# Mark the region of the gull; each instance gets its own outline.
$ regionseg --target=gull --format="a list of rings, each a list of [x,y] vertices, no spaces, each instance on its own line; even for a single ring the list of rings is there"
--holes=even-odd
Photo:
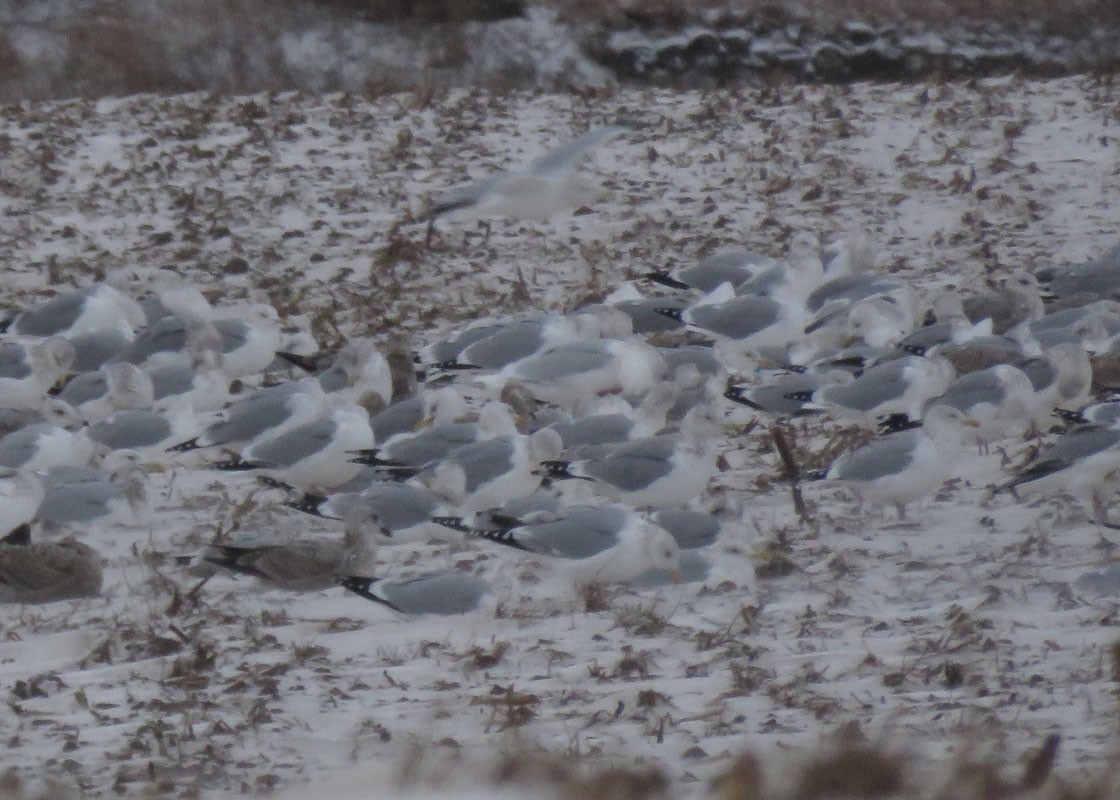
[[[967,316],[959,296],[946,290],[938,296],[933,305],[931,312],[936,321],[912,331],[897,342],[899,349],[908,354],[921,356],[934,354],[949,344],[957,344],[992,335],[992,322],[988,319],[973,321]]]
[[[430,244],[435,222],[441,216],[458,219],[465,218],[504,217],[515,219],[545,219],[565,210],[595,199],[598,190],[574,170],[579,162],[597,146],[614,137],[630,131],[626,125],[609,125],[594,129],[573,140],[563,143],[534,160],[524,169],[499,173],[452,188],[432,202],[426,244]]]
[[[108,284],[100,283],[92,286],[65,293],[25,309],[14,317],[7,330],[18,335],[43,337],[62,336],[72,336],[101,330],[118,329],[130,336],[134,329],[144,325],[143,311],[134,300]]]
[[[149,513],[148,475],[141,467],[125,466],[110,475],[96,470],[62,466],[35,472],[45,489],[34,519],[52,526],[107,526],[119,523],[140,523]]]
[[[480,409],[477,422],[456,422],[431,427],[408,437],[397,437],[385,447],[353,452],[360,457],[353,460],[357,463],[385,467],[391,470],[396,467],[420,468],[432,462],[445,458],[457,448],[497,436],[506,436],[518,434],[517,425],[511,409],[506,403],[498,401],[487,401]]]
[[[599,455],[574,461],[544,461],[541,471],[546,477],[556,479],[581,479],[593,482],[595,488],[636,508],[659,508],[683,506],[702,493],[715,471],[720,439],[720,423],[715,411],[708,403],[692,409],[682,421],[679,432],[637,439],[607,448]]]
[[[379,410],[389,405],[394,397],[393,377],[388,360],[370,339],[357,339],[349,342],[337,352],[329,368],[317,374],[317,378],[324,391],[343,402],[350,402],[364,405],[371,404]]]
[[[808,294],[825,281],[824,265],[821,260],[818,237],[810,232],[800,231],[791,239],[786,259],[740,283],[734,289],[736,295],[755,295],[771,297],[783,303],[795,303],[803,306]]]
[[[341,492],[326,496],[306,494],[299,500],[285,504],[300,511],[329,519],[345,519],[358,506],[368,506],[379,520],[382,545],[425,541],[438,537],[438,523],[433,521],[440,511],[439,501],[428,491],[405,483],[389,482],[374,482],[360,492]]]
[[[987,318],[991,320],[992,333],[1000,335],[1023,322],[1041,317],[1045,313],[1037,277],[1021,270],[1015,270],[1009,275],[1001,279],[993,290],[966,297],[962,300],[963,312],[971,322],[976,323]]]
[[[135,450],[151,456],[162,453],[170,446],[197,431],[198,427],[194,411],[189,403],[181,399],[173,399],[162,412],[153,408],[143,409],[126,409],[118,411],[88,427],[89,438],[110,450]]]
[[[0,438],[0,467],[32,471],[62,465],[84,465],[89,463],[94,453],[94,444],[85,431],[72,432],[51,423],[34,423]]]
[[[64,337],[75,347],[75,360],[73,366],[74,371],[80,373],[92,371],[117,358],[131,343],[135,334],[126,328],[112,327]]]
[[[96,551],[70,535],[58,542],[14,544],[7,540],[0,542],[0,603],[44,603],[99,595],[102,585],[102,559]]]
[[[723,283],[729,283],[735,286],[745,283],[760,273],[777,265],[777,261],[772,257],[751,250],[739,249],[718,252],[703,259],[695,265],[671,271],[658,271],[646,273],[644,277],[655,283],[675,289],[696,290],[705,293],[711,292]]]
[[[468,407],[459,387],[449,386],[433,390],[427,390],[419,395],[395,402],[371,417],[370,422],[377,442],[383,447],[391,446],[395,437],[410,437],[422,428],[445,425],[458,421],[467,415]]]
[[[41,403],[45,395],[58,380],[70,371],[75,357],[74,346],[62,337],[55,336],[29,344],[10,342],[0,342],[0,408],[18,408],[33,407]]]
[[[675,539],[664,529],[646,519],[630,508],[620,505],[596,506],[577,505],[562,509],[555,518],[523,523],[518,522],[501,530],[479,529],[470,531],[470,535],[538,555],[543,555],[562,560],[562,569],[577,583],[616,583],[630,581],[651,569],[664,569],[679,574],[679,547]]]
[[[77,375],[69,381],[58,394],[58,399],[71,405],[80,417],[88,423],[98,422],[118,410],[146,408],[152,406],[155,399],[152,377],[136,366],[125,361],[104,366],[97,370]]]
[[[1035,275],[1042,287],[1053,297],[1067,297],[1077,295],[1085,295],[1094,300],[1106,297],[1120,297],[1120,245],[1099,258],[1078,264],[1064,267],[1048,267],[1036,271]]]
[[[496,327],[485,336],[463,348],[454,359],[441,362],[434,365],[436,369],[467,369],[498,370],[516,361],[533,355],[550,347],[593,337],[587,336],[582,326],[574,319],[558,315],[515,321]]]
[[[1089,356],[1083,348],[1073,342],[1052,346],[1040,357],[1016,361],[1015,365],[1025,373],[1030,380],[1033,390],[1032,419],[1038,427],[1044,426],[1052,411],[1059,406],[1080,406],[1088,400],[1092,384],[1093,370]]]
[[[979,446],[986,453],[990,442],[1021,434],[1031,425],[1035,403],[1035,391],[1027,374],[1017,367],[1005,363],[987,369],[966,374],[955,379],[941,395],[928,401],[925,407],[927,415],[930,408],[938,406],[950,406],[959,410],[976,423],[976,427],[968,433],[967,438]]]
[[[542,429],[531,435],[500,436],[458,448],[442,460],[428,465],[409,480],[411,484],[425,488],[450,507],[461,513],[477,512],[529,494],[539,487],[541,480],[533,471],[543,462],[559,455],[561,446],[559,435],[550,429]]]
[[[32,474],[0,466],[0,537],[33,520],[44,495],[44,486]]]
[[[342,484],[354,477],[361,469],[349,457],[350,451],[367,449],[373,446],[374,437],[368,421],[368,413],[361,407],[350,404],[335,408],[325,416],[269,438],[259,439],[242,450],[240,457],[214,464],[215,469],[230,471],[258,471],[269,479],[302,489],[329,489]]]
[[[1071,429],[1039,452],[1036,458],[1017,472],[1015,476],[997,490],[1025,490],[1035,493],[1049,493],[1057,491],[1067,491],[1075,496],[1089,499],[1097,523],[1109,527],[1116,527],[1109,522],[1106,501],[1115,491],[1115,477],[1120,467],[1120,430],[1115,425],[1087,424]]]
[[[851,381],[852,375],[842,370],[834,370],[828,373],[797,372],[781,374],[773,380],[757,386],[740,386],[728,381],[724,394],[727,399],[753,409],[767,413],[779,418],[806,416],[820,413],[819,409],[808,406],[816,392],[824,386]]]
[[[492,591],[490,584],[478,576],[449,571],[420,576],[400,581],[388,581],[362,576],[347,576],[338,580],[341,586],[352,593],[385,606],[402,614],[415,615],[435,614],[445,616],[463,614],[478,609]]]
[[[964,428],[976,426],[962,412],[949,406],[935,406],[926,414],[921,428],[897,432],[878,438],[859,448],[838,458],[828,469],[811,475],[811,479],[837,482],[848,486],[861,499],[877,504],[893,503],[901,519],[905,517],[905,505],[938,489],[954,472],[955,461],[959,460]]]
[[[680,388],[676,382],[664,382],[656,385],[643,396],[639,406],[635,409],[619,397],[613,405],[619,410],[590,414],[568,421],[558,422],[549,426],[559,434],[565,451],[585,446],[596,446],[652,436],[665,427],[667,415],[676,403],[680,394]]]
[[[273,541],[241,545],[218,543],[208,545],[201,554],[202,561],[236,573],[252,576],[271,586],[292,591],[314,591],[334,587],[343,577],[355,575],[366,576],[372,572],[376,564],[376,547],[372,534],[380,529],[380,523],[372,508],[358,505],[346,518],[342,539],[302,539],[294,541]]]
[[[806,319],[804,306],[795,299],[788,302],[773,297],[753,294],[735,295],[729,284],[724,284],[696,303],[682,310],[667,306],[658,309],[659,313],[686,323],[694,330],[714,337],[716,341],[737,351],[756,350],[772,347],[784,347],[801,335]]]
[[[537,400],[569,408],[596,396],[612,393],[639,394],[649,389],[666,375],[665,361],[654,348],[638,340],[597,339],[554,346],[532,356],[514,362],[499,372],[479,380],[486,386],[501,387],[512,380],[522,384]]]
[[[247,397],[232,404],[224,413],[224,418],[208,426],[198,436],[171,446],[169,450],[179,452],[214,446],[237,447],[259,440],[273,438],[321,416],[327,407],[328,399],[318,381],[312,377],[296,381],[291,381],[258,390]]]
[[[860,375],[849,382],[825,386],[813,392],[807,408],[860,415],[869,425],[879,416],[894,414],[905,414],[911,419],[921,419],[923,405],[927,400],[944,392],[952,378],[952,368],[944,360],[907,356],[867,368]]]

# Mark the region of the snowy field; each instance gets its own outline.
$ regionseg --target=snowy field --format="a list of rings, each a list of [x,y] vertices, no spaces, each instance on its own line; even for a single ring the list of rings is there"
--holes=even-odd
[[[51,775],[91,796],[158,794],[213,797],[281,789],[296,795],[385,796],[407,784],[424,794],[482,795],[496,754],[553,756],[598,766],[620,763],[662,772],[669,797],[699,797],[739,753],[787,753],[854,722],[873,743],[920,756],[990,752],[1013,762],[1053,733],[1061,734],[1060,770],[1098,767],[1117,750],[1117,599],[1082,595],[1074,579],[1109,563],[1116,534],[1093,525],[1083,508],[1058,497],[1027,505],[985,489],[1007,473],[996,451],[900,523],[892,511],[858,511],[845,492],[809,485],[809,522],[796,516],[763,420],[743,436],[752,414],[730,408],[722,470],[698,504],[726,520],[705,581],[648,590],[610,589],[599,611],[536,562],[484,545],[420,546],[386,555],[401,574],[431,564],[479,570],[503,587],[491,608],[459,618],[406,619],[340,590],[298,596],[219,574],[201,588],[172,561],[233,526],[331,528],[288,515],[251,477],[204,471],[205,456],[182,457],[153,477],[158,491],[152,524],[91,537],[109,560],[103,597],[0,611],[1,764],[29,778]],[[127,268],[138,276],[169,264],[199,284],[215,304],[262,300],[326,345],[343,337],[411,330],[421,343],[476,317],[532,309],[570,310],[645,272],[690,264],[721,246],[744,245],[780,256],[793,232],[809,229],[825,238],[865,229],[878,246],[877,269],[913,279],[927,297],[1021,268],[1082,261],[1113,248],[1120,226],[1120,98],[1108,81],[1025,82],[1012,78],[971,84],[784,88],[705,94],[635,91],[558,95],[261,96],[224,100],[201,95],[7,106],[0,122],[0,241],[4,254],[2,302],[11,306]],[[494,221],[488,241],[474,223],[440,222],[431,249],[424,248],[426,198],[463,179],[524,162],[560,140],[623,117],[635,130],[599,150],[588,167],[610,195],[584,212],[540,224]],[[795,428],[803,452],[818,450],[837,423],[818,419]]]

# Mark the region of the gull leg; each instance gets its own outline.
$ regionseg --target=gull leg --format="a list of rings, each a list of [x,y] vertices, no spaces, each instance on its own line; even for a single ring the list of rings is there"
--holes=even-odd
[[[429,220],[426,233],[425,244],[425,249],[430,249],[431,242],[434,232],[435,218],[433,215]]]

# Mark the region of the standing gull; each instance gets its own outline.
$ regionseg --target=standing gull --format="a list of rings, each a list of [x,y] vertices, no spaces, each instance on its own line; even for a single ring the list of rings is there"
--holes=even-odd
[[[928,411],[921,428],[897,432],[876,439],[856,450],[841,456],[826,470],[813,475],[814,479],[832,481],[847,485],[861,499],[877,504],[893,503],[902,519],[905,515],[905,504],[935,491],[954,472],[954,461],[959,459],[964,426],[975,425],[962,412],[950,406],[935,406]]]

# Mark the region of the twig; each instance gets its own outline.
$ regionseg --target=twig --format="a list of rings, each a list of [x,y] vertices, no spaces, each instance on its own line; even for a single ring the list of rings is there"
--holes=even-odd
[[[792,499],[795,511],[803,522],[811,523],[801,492],[799,484],[799,470],[793,455],[785,429],[781,424],[777,423],[770,426],[770,434],[781,459],[790,484]]]

